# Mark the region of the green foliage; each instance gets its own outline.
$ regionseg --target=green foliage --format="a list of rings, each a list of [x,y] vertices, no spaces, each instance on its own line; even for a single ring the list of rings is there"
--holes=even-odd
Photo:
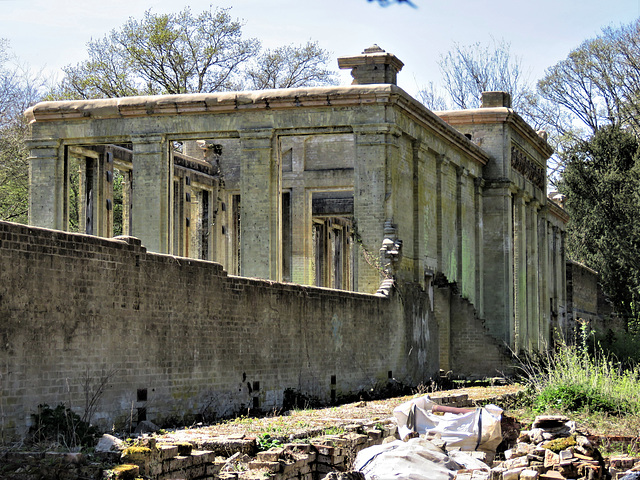
[[[343,427],[335,426],[331,426],[333,427],[329,427],[324,430],[324,435],[341,435],[345,433],[345,431]]]
[[[20,118],[13,123],[0,129],[0,219],[20,223],[28,223],[28,191],[29,187],[28,168],[28,152],[24,140],[28,128]]]
[[[267,433],[263,433],[258,435],[256,439],[259,451],[268,450],[273,447],[281,447],[282,443],[279,439],[271,437],[271,435]]]
[[[567,252],[570,257],[598,271],[601,277],[603,288],[617,310],[627,318],[632,318],[632,306],[638,303],[640,288],[640,260],[637,255],[640,247],[640,145],[633,134],[614,126],[607,126],[598,130],[588,142],[580,142],[568,152],[566,165],[560,185],[560,191],[566,195],[566,207],[571,217],[567,230]]]
[[[570,346],[561,344],[556,351],[525,367],[527,374],[527,381],[532,392],[533,407],[539,413],[549,410],[558,410],[566,412],[603,412],[613,414],[640,414],[640,368],[624,369],[620,364],[605,356],[599,348],[593,355],[581,346]]]
[[[255,38],[243,38],[241,22],[232,18],[228,9],[208,9],[195,16],[188,7],[178,13],[158,14],[147,11],[142,19],[131,18],[119,29],[115,29],[101,39],[88,42],[88,60],[64,68],[65,76],[60,86],[50,92],[49,99],[83,99],[139,95],[176,94],[225,91],[243,88],[245,84],[252,88],[284,88],[334,83],[333,73],[326,68],[329,54],[314,41],[301,46],[286,46],[267,51],[260,56],[260,42]]]
[[[605,332],[596,332],[594,340],[596,344],[600,345],[602,349],[614,357],[620,360],[623,365],[631,366],[640,363],[640,332],[637,331],[637,316],[633,316],[634,321],[627,332],[621,331],[614,332],[611,328]]]
[[[24,141],[28,131],[28,126],[23,117],[23,111],[39,99],[39,78],[19,66],[8,63],[11,57],[8,42],[0,38],[0,220],[6,220],[21,223],[27,223],[28,209],[28,151]]]
[[[561,106],[569,115],[561,124],[557,124],[561,134],[572,133],[582,139],[581,130],[593,135],[599,128],[608,125],[629,126],[638,132],[640,105],[638,101],[640,89],[640,19],[630,24],[616,28],[606,28],[596,37],[585,41],[570,53],[567,58],[548,69],[545,76],[538,84],[538,91],[543,98],[553,104]]]
[[[318,43],[309,41],[304,45],[297,47],[290,45],[269,50],[260,55],[256,63],[249,68],[246,73],[249,88],[255,90],[273,88],[292,88],[304,86],[314,86],[332,84],[336,83],[333,72],[326,68],[329,58],[329,53],[321,48]]]
[[[63,404],[60,404],[53,409],[45,404],[38,405],[38,413],[32,414],[33,424],[29,431],[32,440],[39,443],[44,441],[55,442],[70,448],[78,446],[93,446],[94,440],[98,432],[97,428],[82,420],[80,416],[75,413]]]
[[[66,66],[62,87],[50,95],[55,99],[76,98],[94,98],[157,94],[174,94],[228,90],[233,87],[238,68],[257,53],[259,42],[255,39],[242,39],[241,22],[231,18],[227,9],[206,10],[198,15],[193,15],[188,7],[180,12],[169,14],[155,14],[148,10],[141,20],[131,18],[118,30],[112,30],[110,34],[99,40],[88,42],[89,59],[74,66]]]
[[[607,397],[600,392],[586,385],[581,385],[570,384],[568,385],[554,385],[544,389],[537,397],[534,404],[534,408],[539,412],[543,412],[550,407],[571,412],[583,410],[595,411],[611,413],[626,413],[626,406]]]

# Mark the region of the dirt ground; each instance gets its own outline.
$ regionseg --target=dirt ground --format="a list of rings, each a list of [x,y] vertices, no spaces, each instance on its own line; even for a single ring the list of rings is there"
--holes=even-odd
[[[332,429],[337,433],[345,426],[354,423],[383,422],[392,417],[394,408],[417,395],[403,396],[383,400],[363,401],[326,408],[293,410],[286,412],[277,412],[260,418],[245,416],[207,426],[193,426],[187,429],[168,432],[158,437],[166,442],[175,441],[196,440],[196,437],[214,437],[242,435],[256,436],[265,435],[282,440],[315,436]],[[432,397],[466,394],[471,401],[482,401],[520,392],[524,387],[517,385],[506,385],[490,387],[474,387],[430,393]]]

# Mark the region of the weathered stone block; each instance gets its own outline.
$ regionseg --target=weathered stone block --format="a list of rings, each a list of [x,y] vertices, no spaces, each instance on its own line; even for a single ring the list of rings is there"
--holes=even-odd
[[[285,449],[281,447],[273,447],[266,451],[258,452],[257,457],[257,461],[268,462],[277,462],[284,452]]]
[[[253,470],[259,470],[257,469],[263,470],[274,473],[280,472],[282,466],[280,462],[276,461],[270,462],[272,461],[263,461],[255,460],[248,464],[249,468]]]

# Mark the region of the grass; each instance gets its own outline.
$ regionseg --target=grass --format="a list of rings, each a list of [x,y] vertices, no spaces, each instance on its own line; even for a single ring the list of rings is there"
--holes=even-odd
[[[570,345],[562,344],[552,352],[522,363],[524,381],[529,391],[529,401],[514,408],[509,414],[517,418],[524,423],[530,423],[538,414],[564,414],[576,422],[579,430],[585,433],[603,436],[618,436],[637,437],[640,430],[640,368],[631,362],[620,362],[598,345],[587,348],[588,341],[593,337],[583,328],[580,345]],[[634,441],[630,441],[607,440],[600,446],[604,454],[628,453],[633,454],[640,452],[640,446]]]
[[[545,355],[535,361],[530,361],[523,365],[527,385],[533,393],[532,407],[536,412],[540,413],[550,410],[558,410],[564,412],[599,412],[614,415],[640,415],[640,369],[636,366],[625,366],[600,348],[590,353],[586,346],[586,334],[581,346],[563,344],[553,352]]]

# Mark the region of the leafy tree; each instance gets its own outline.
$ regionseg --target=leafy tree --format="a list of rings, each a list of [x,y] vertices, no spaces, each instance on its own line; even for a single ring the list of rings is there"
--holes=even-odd
[[[65,76],[61,90],[55,96],[59,98],[89,98],[155,94],[173,94],[220,91],[231,88],[241,65],[257,54],[259,43],[256,39],[242,39],[241,22],[231,19],[228,9],[205,10],[195,17],[188,7],[178,13],[168,14],[155,14],[148,10],[140,21],[131,17],[119,30],[112,30],[110,34],[99,40],[88,42],[89,59],[74,66],[64,67]]]
[[[566,206],[571,216],[568,226],[567,250],[570,257],[599,271],[605,292],[619,312],[629,317],[640,299],[640,259],[637,254],[640,249],[640,144],[634,135],[615,124],[598,128],[588,141],[579,141],[567,153],[565,168],[559,190],[566,195]]]
[[[317,42],[308,42],[300,47],[286,46],[267,51],[260,55],[255,64],[248,68],[246,75],[249,89],[293,88],[303,86],[316,86],[336,83],[334,72],[327,69],[326,65],[329,60],[329,53],[321,48]]]
[[[640,19],[631,24],[617,28],[605,28],[599,36],[585,41],[578,47],[569,53],[568,57],[548,69],[544,77],[538,83],[538,91],[542,99],[563,113],[560,117],[548,115],[547,122],[548,128],[553,130],[568,143],[587,138],[592,135],[600,128],[607,125],[617,125],[630,128],[638,134],[640,130]]]
[[[10,64],[9,44],[6,40],[0,38],[0,220],[7,220],[26,224],[28,213],[28,152],[24,142],[27,131],[27,126],[23,117],[24,110],[39,99],[40,82],[38,76],[18,66],[14,66]]]
[[[76,65],[64,67],[65,76],[60,86],[49,94],[49,99],[82,99],[140,95],[193,93],[235,90],[246,85],[250,88],[283,88],[334,83],[332,72],[327,69],[328,53],[314,41],[301,46],[286,46],[267,51],[260,55],[260,43],[257,39],[243,37],[241,23],[230,16],[229,9],[206,10],[198,15],[193,15],[188,7],[180,12],[172,14],[155,14],[148,10],[140,21],[131,17],[120,29],[112,30],[106,37],[88,43],[88,59]]]

